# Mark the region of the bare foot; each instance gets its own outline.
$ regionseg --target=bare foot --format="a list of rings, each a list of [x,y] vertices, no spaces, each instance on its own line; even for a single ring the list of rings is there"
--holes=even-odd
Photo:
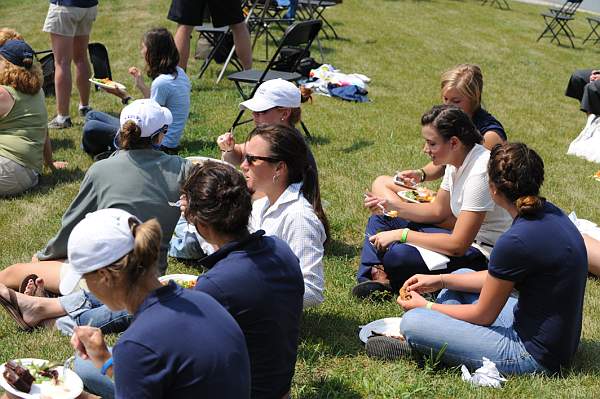
[[[374,281],[378,281],[386,283],[390,283],[387,275],[383,269],[383,267],[379,265],[371,267],[371,279]]]
[[[24,294],[30,296],[42,297],[46,297],[45,287],[44,286],[45,284],[43,279],[41,278],[37,278],[34,283],[33,279],[31,279],[28,282],[26,287],[24,291]]]
[[[21,313],[24,321],[31,327],[36,327],[44,320],[48,319],[48,315],[42,314],[44,313],[42,303],[39,301],[50,300],[47,298],[38,298],[40,297],[26,295],[15,291],[15,294],[17,302],[17,306]],[[0,283],[0,296],[7,300],[10,298],[9,289],[4,285]]]

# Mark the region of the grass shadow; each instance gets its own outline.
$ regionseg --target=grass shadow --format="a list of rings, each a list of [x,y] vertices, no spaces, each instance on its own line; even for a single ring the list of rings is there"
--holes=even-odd
[[[73,140],[68,138],[51,138],[51,143],[53,151],[55,150],[62,149],[72,149],[73,147]]]
[[[337,313],[330,311],[305,311],[303,315],[300,331],[300,341],[304,343],[299,349],[298,357],[306,360],[310,362],[313,358],[324,355],[335,356],[356,356],[362,349],[357,333],[358,326],[361,324],[360,319],[352,315],[348,315]]]
[[[356,399],[363,398],[360,394],[339,378],[322,377],[317,380],[311,381],[310,385],[306,386],[301,389],[309,392],[300,392],[297,399],[328,399],[333,398]]]
[[[311,134],[311,137],[304,136],[306,137],[306,141],[311,145],[325,145],[330,143],[332,141],[328,138],[323,136],[318,136]]]
[[[600,363],[597,361],[600,357],[600,343],[599,341],[583,338],[580,343],[580,347],[574,359],[572,368],[569,370],[568,374],[580,375],[599,374],[600,372]]]
[[[325,250],[326,256],[347,257],[354,257],[360,255],[361,247],[356,246],[348,244],[342,241],[336,240],[331,240],[328,244]]]
[[[375,143],[373,141],[365,140],[358,140],[353,143],[349,146],[342,149],[341,150],[342,152],[347,154],[350,153],[354,152],[372,145]]]
[[[50,174],[41,176],[38,185],[28,192],[30,193],[41,194],[47,194],[58,185],[75,182],[78,182],[82,180],[86,172],[78,168],[76,169],[57,169]]]

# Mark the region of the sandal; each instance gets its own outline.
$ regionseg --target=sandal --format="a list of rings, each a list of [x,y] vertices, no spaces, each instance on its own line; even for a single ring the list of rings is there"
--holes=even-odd
[[[8,288],[9,296],[8,300],[0,295],[0,304],[9,314],[22,330],[29,332],[35,329],[24,321],[23,315],[19,307],[16,295],[14,290]]]
[[[19,293],[25,294],[26,288],[30,280],[32,280],[35,288],[33,296],[44,297],[49,298],[53,298],[57,297],[57,295],[48,291],[44,288],[41,292],[38,292],[39,288],[36,283],[36,281],[39,277],[35,274],[31,274],[27,276],[22,280],[19,290]]]

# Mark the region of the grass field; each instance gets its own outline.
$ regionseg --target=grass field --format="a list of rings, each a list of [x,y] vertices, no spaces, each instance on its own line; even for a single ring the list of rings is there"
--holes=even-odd
[[[538,151],[546,163],[546,180],[542,193],[569,213],[573,209],[581,217],[600,222],[599,185],[589,177],[599,166],[565,154],[569,144],[586,122],[575,101],[563,95],[569,75],[576,68],[597,66],[599,47],[579,44],[589,29],[582,15],[571,25],[578,36],[578,49],[559,47],[546,41],[534,42],[543,27],[540,6],[511,2],[511,11],[502,11],[473,0],[345,0],[343,4],[326,12],[342,38],[338,40],[322,40],[326,60],[346,72],[361,72],[372,78],[369,94],[372,102],[361,105],[318,96],[303,108],[304,120],[315,137],[312,145],[320,170],[323,194],[332,226],[333,242],[326,253],[326,301],[320,308],[305,312],[292,396],[299,398],[509,397],[596,397],[600,389],[600,305],[599,282],[590,279],[587,286],[582,341],[572,370],[561,378],[523,377],[509,379],[503,390],[475,389],[462,382],[457,369],[437,370],[408,361],[386,363],[368,359],[356,335],[358,326],[375,319],[403,313],[395,303],[357,302],[348,294],[353,285],[367,212],[361,207],[362,193],[376,176],[424,164],[419,122],[421,114],[439,100],[439,73],[458,63],[469,62],[481,65],[485,77],[484,106],[503,123],[511,140],[524,141]],[[92,162],[80,148],[81,120],[77,116],[71,129],[51,132],[56,159],[69,161],[68,170],[43,175],[39,188],[15,199],[0,199],[0,268],[30,259],[58,230],[61,215],[76,194],[81,178]],[[109,48],[113,78],[132,87],[126,68],[132,65],[143,66],[138,43],[145,29],[156,26],[176,27],[165,19],[169,0],[102,0],[91,40],[104,43]],[[214,85],[217,68],[211,67],[201,82],[193,77],[201,64],[194,60],[187,70],[193,81],[192,107],[183,142],[183,155],[198,154],[218,156],[214,138],[229,128],[237,112],[238,94],[229,82]],[[72,353],[67,339],[56,332],[39,331],[29,334],[21,333],[4,312],[0,312],[0,361],[18,357],[37,357],[60,361]],[[48,2],[36,0],[0,0],[0,26],[16,27],[36,50],[49,48],[49,37],[41,31]],[[120,101],[98,91],[92,95],[91,105],[98,110],[120,112]],[[173,262],[168,271],[192,272],[186,266]],[[54,115],[54,98],[47,99],[49,116]],[[71,114],[76,114],[76,98],[72,99]],[[254,56],[263,57],[263,51],[257,51]],[[235,133],[240,140],[245,131]]]

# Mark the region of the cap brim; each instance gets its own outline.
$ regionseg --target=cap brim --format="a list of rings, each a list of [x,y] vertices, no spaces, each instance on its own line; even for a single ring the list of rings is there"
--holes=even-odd
[[[76,272],[70,264],[66,263],[63,267],[65,268],[64,273],[61,277],[61,280],[59,286],[60,293],[63,295],[67,295],[73,292],[79,285],[79,283],[82,278],[82,274]]]
[[[262,112],[270,109],[275,107],[276,105],[264,100],[265,99],[259,98],[254,97],[250,99],[243,102],[239,104],[240,109],[247,109],[254,112]]]

